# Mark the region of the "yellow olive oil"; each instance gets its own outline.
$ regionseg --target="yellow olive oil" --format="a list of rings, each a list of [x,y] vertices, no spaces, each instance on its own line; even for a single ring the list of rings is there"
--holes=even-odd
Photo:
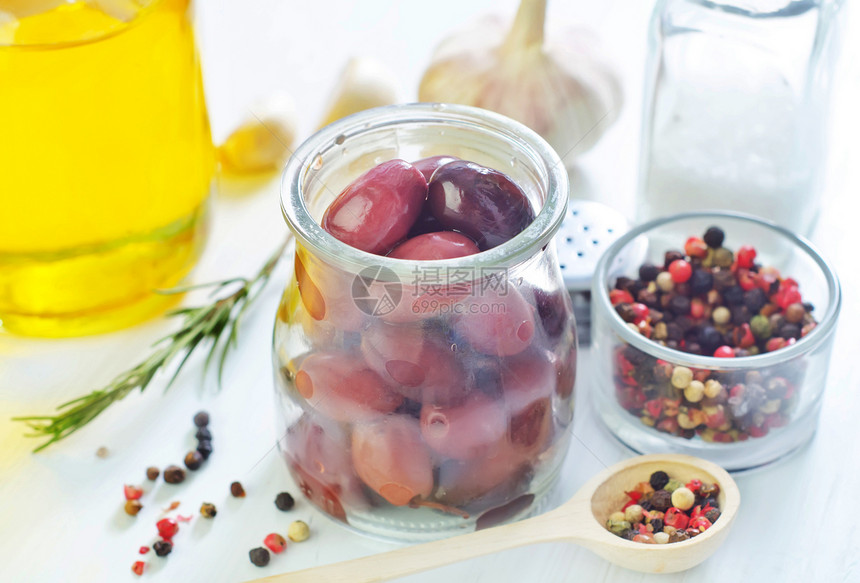
[[[130,325],[161,312],[175,297],[156,295],[152,290],[175,285],[191,268],[201,250],[206,224],[206,204],[212,181],[214,157],[188,0],[102,0],[66,3],[18,19],[0,18],[0,327],[24,335],[69,336],[97,333]],[[114,3],[124,10],[102,10]]]

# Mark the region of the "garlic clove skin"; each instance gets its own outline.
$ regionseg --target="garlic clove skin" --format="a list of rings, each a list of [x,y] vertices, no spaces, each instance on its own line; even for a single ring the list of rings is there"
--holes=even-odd
[[[324,126],[354,113],[375,107],[393,104],[397,102],[397,78],[390,70],[376,60],[362,57],[354,57],[348,61],[335,88],[320,127]]]
[[[107,15],[117,20],[128,22],[136,18],[143,8],[151,2],[151,0],[86,0],[87,3]]]
[[[549,142],[563,159],[573,159],[593,146],[617,117],[622,104],[622,92],[616,76],[577,40],[583,33],[577,30],[564,36],[565,41],[550,45],[544,44],[543,31],[546,0],[523,0],[513,26],[510,31],[496,18],[483,19],[468,29],[452,34],[439,45],[420,83],[419,96],[420,101],[460,103],[485,108],[508,116],[532,128]]]
[[[279,93],[272,96],[251,109],[251,113],[218,149],[218,156],[223,173],[239,175],[268,172],[280,169],[291,154],[296,134],[297,119],[295,103],[288,94]]]
[[[8,12],[0,11],[0,44],[9,45],[13,44],[15,40],[15,35],[19,25],[16,16]]]
[[[0,24],[4,23],[4,18],[3,14],[7,14],[16,19],[20,19],[37,14],[44,13],[67,3],[66,0],[3,0],[0,3]]]

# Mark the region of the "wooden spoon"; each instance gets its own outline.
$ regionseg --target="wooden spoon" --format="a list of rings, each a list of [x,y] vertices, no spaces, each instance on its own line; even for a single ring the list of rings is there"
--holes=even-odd
[[[689,569],[708,558],[725,539],[735,518],[740,502],[740,494],[736,484],[726,471],[711,462],[687,455],[647,455],[632,458],[609,467],[590,480],[568,501],[552,511],[518,522],[340,563],[257,579],[250,583],[367,583],[385,581],[471,558],[521,546],[544,542],[569,541],[587,548],[612,563],[632,570],[651,573],[669,573]],[[629,541],[610,533],[604,526],[610,514],[620,509],[628,499],[625,493],[660,469],[682,482],[698,479],[708,483],[717,483],[720,488],[718,500],[722,514],[711,528],[689,540],[668,544],[648,544]]]

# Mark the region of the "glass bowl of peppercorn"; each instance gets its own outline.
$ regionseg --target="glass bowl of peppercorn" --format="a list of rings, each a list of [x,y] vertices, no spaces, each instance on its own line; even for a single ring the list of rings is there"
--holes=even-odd
[[[613,435],[639,453],[683,453],[707,458],[733,472],[756,468],[786,456],[808,442],[816,430],[841,300],[840,285],[832,267],[808,241],[773,223],[741,213],[706,211],[679,214],[645,223],[618,239],[602,257],[593,279],[594,369],[592,388],[596,408]]]

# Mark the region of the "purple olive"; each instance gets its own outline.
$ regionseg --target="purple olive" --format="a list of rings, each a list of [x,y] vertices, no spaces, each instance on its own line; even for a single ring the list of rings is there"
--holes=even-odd
[[[424,176],[428,183],[429,183],[434,172],[440,167],[450,162],[459,161],[460,159],[452,156],[441,155],[421,159],[413,162],[413,166],[419,170]]]
[[[389,257],[414,260],[441,260],[467,256],[481,252],[472,240],[461,234],[449,231],[443,231],[434,233],[428,233],[414,237],[400,244],[391,251]]]
[[[329,206],[322,219],[322,227],[336,238],[353,247],[368,252],[383,255],[390,251],[397,242],[405,238],[421,212],[427,193],[427,184],[422,174],[410,164],[402,160],[391,160],[376,166],[352,182]]]
[[[467,161],[455,161],[444,165],[435,172],[430,182],[427,203],[430,211],[439,221],[446,230],[454,230],[464,233],[475,240],[481,250],[486,250],[504,243],[524,230],[534,218],[534,212],[524,192],[503,173]]]

